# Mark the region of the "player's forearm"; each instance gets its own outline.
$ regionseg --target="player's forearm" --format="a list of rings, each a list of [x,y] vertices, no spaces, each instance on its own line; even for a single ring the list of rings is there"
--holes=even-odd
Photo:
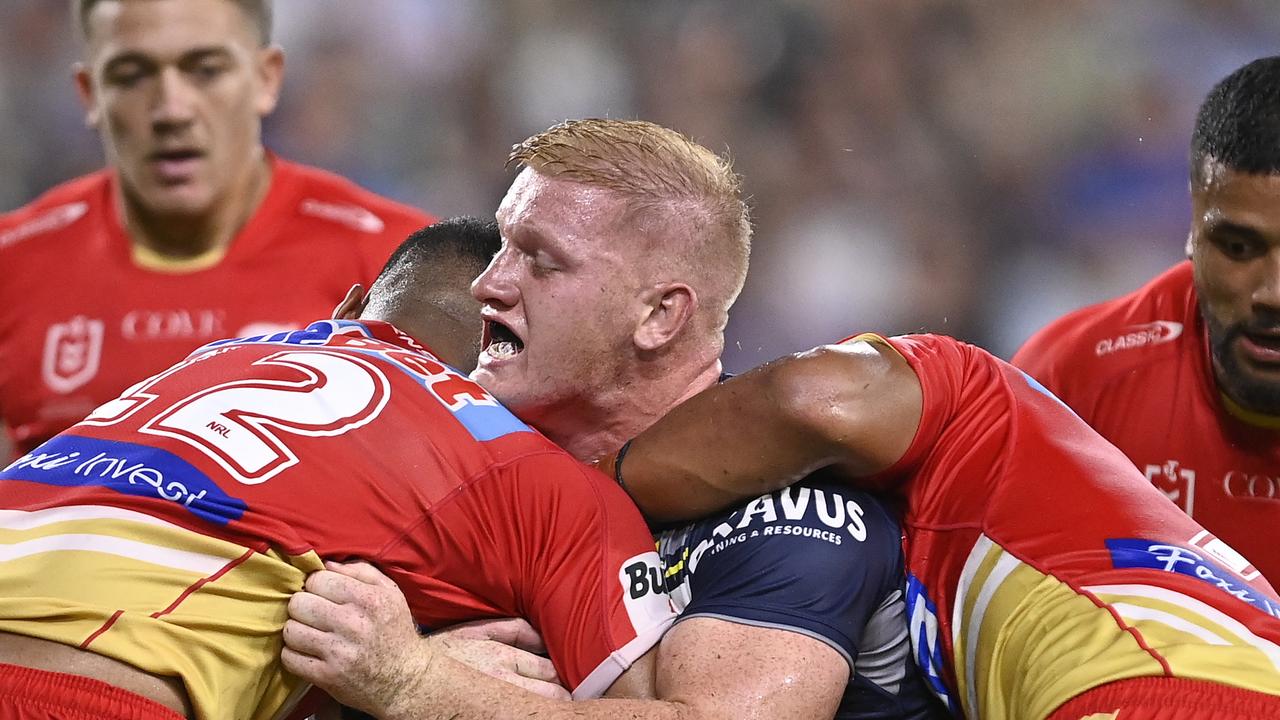
[[[903,359],[863,343],[854,348],[823,349],[778,360],[698,394],[634,439],[624,458],[621,473],[625,487],[642,510],[653,519],[664,522],[699,517],[736,502],[784,487],[819,469],[838,465],[849,478],[883,470],[905,453],[919,420],[919,383]],[[611,473],[616,469],[611,460],[602,468]]]
[[[621,475],[627,491],[649,518],[664,522],[699,517],[729,505],[783,487],[813,471],[838,460],[838,450],[809,429],[806,419],[785,410],[793,405],[795,358],[785,358],[724,382],[691,398],[633,440],[623,459]]]
[[[606,699],[586,701],[555,700],[539,696],[475,670],[450,658],[441,655],[432,659],[427,671],[408,682],[393,704],[377,716],[384,720],[527,720],[533,716],[541,720],[600,720],[622,718],[630,720],[690,720],[682,705],[653,700]]]

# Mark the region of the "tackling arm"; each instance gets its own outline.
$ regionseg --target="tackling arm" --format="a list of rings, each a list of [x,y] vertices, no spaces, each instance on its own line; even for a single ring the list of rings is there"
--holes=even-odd
[[[709,619],[692,619],[673,630],[659,647],[636,662],[611,686],[606,699],[576,702],[539,696],[454,660],[438,638],[419,638],[405,601],[395,584],[371,566],[358,563],[343,566],[330,563],[330,570],[308,578],[307,589],[291,599],[282,659],[286,668],[332,693],[338,700],[387,720],[521,720],[531,717],[573,720],[625,718],[632,720],[728,720],[740,718],[798,718],[831,717],[848,679],[848,666],[835,650],[818,640],[788,631],[747,626]]]
[[[837,466],[849,477],[862,477],[887,469],[906,453],[920,423],[922,403],[921,385],[913,369],[893,348],[877,343],[860,341],[842,345],[826,346],[775,361],[709,389],[687,401],[629,443],[619,472],[614,457],[601,463],[602,469],[619,477],[637,504],[653,521],[668,522],[699,517],[736,502],[784,487],[824,467]]]

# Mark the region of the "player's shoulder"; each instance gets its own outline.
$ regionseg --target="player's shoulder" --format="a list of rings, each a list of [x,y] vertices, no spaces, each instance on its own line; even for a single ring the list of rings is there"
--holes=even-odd
[[[1193,332],[1198,312],[1190,262],[1181,262],[1131,293],[1073,311],[1055,320],[1034,334],[1013,357],[1014,364],[1042,380],[1068,367],[1104,374],[1128,372],[1137,366],[1174,356],[1178,350],[1176,340]]]
[[[0,214],[0,251],[75,232],[90,213],[103,204],[103,198],[108,191],[110,176],[108,171],[103,170],[64,182],[48,190],[27,204],[14,210]]]
[[[434,222],[436,218],[416,208],[377,194],[344,177],[325,170],[276,157],[273,162],[280,181],[292,184],[296,189],[298,215],[333,225],[344,231],[352,231],[374,236],[392,235],[398,241],[412,231]]]

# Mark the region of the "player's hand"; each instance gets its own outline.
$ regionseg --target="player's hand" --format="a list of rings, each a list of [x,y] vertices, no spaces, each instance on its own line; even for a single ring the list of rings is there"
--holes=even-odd
[[[459,625],[431,634],[431,641],[454,659],[486,674],[551,699],[570,699],[570,694],[561,684],[551,660],[534,653],[545,653],[545,646],[542,639],[527,621],[514,619],[486,620]]]
[[[363,562],[343,563],[325,562],[326,570],[313,573],[305,580],[304,589],[292,597],[287,607],[290,615],[283,632],[285,646],[281,655],[285,669],[329,692],[339,702],[377,716],[385,716],[405,686],[426,673],[435,652],[418,633],[403,594],[393,582],[373,566]]]

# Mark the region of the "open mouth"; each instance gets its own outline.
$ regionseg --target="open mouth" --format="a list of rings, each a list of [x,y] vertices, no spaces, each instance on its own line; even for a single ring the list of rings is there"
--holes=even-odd
[[[496,320],[486,319],[484,327],[483,341],[485,353],[495,359],[507,359],[517,356],[524,348],[524,343],[508,326]]]

